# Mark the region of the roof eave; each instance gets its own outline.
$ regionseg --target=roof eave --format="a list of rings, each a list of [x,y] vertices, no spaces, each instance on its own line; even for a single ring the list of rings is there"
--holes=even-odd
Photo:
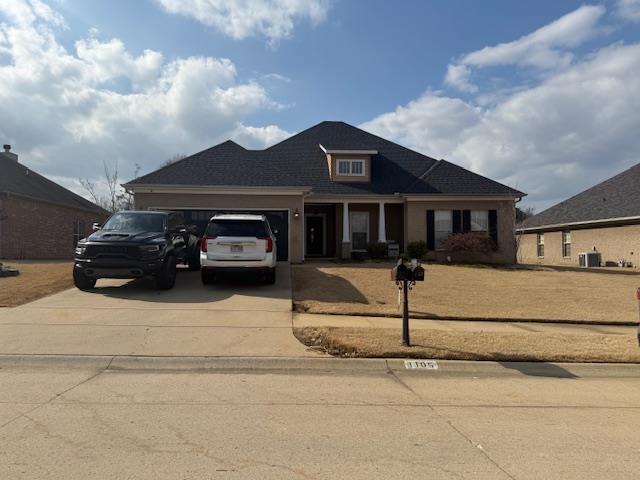
[[[631,216],[627,217],[615,217],[603,219],[581,221],[560,223],[520,228],[516,228],[516,232],[525,233],[547,230],[555,230],[570,227],[580,227],[597,226],[605,224],[610,224],[627,223],[639,221],[640,223],[640,216]]]

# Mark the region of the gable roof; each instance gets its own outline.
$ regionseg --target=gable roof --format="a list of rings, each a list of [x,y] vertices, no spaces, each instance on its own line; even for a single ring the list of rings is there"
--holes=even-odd
[[[527,219],[519,225],[518,229],[538,228],[546,226],[559,226],[568,224],[585,223],[633,217],[640,217],[640,163],[625,171],[566,200],[555,205],[542,212]]]
[[[407,193],[420,194],[457,194],[501,195],[522,197],[523,193],[445,161],[439,161],[342,122],[324,121],[264,150],[247,150],[230,140],[130,181],[126,186],[147,185],[282,187],[311,186],[314,194],[334,194],[339,195]],[[320,146],[332,150],[369,150],[379,152],[372,156],[371,182],[336,182],[331,180],[325,154]]]
[[[71,208],[104,214],[108,213],[100,207],[65,188],[31,170],[22,164],[5,156],[0,151],[0,193],[8,193]]]

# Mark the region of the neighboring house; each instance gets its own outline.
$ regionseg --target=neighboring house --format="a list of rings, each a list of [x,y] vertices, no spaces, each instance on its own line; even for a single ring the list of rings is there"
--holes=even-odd
[[[518,260],[522,263],[578,266],[579,253],[595,251],[600,252],[602,265],[616,265],[620,262],[632,263],[637,269],[640,265],[640,163],[621,173],[562,202],[524,221],[517,227],[518,243]]]
[[[18,162],[18,156],[10,151],[10,145],[4,145],[5,152],[0,152],[0,258],[19,259],[68,259],[73,257],[76,241],[90,232],[93,222],[101,222],[108,216],[108,212],[94,204],[31,170]]]
[[[436,160],[341,122],[323,122],[264,150],[248,150],[230,140],[131,181],[123,186],[134,194],[136,208],[183,210],[188,221],[197,225],[201,232],[212,213],[237,211],[265,213],[278,233],[278,259],[299,262],[312,257],[350,257],[353,252],[365,251],[369,243],[395,241],[404,249],[409,242],[420,240],[428,242],[431,258],[445,259],[447,252],[440,250],[440,242],[451,233],[474,230],[484,231],[496,239],[498,250],[480,256],[479,261],[510,263],[515,262],[515,202],[525,194],[443,160]]]

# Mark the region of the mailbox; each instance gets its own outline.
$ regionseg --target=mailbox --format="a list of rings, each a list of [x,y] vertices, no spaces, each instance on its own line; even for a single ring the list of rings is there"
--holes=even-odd
[[[424,268],[420,265],[417,265],[416,267],[411,270],[411,280],[416,281],[424,281],[425,277],[425,272]]]
[[[410,270],[407,266],[402,263],[401,262],[391,270],[391,281],[400,281],[409,280]]]

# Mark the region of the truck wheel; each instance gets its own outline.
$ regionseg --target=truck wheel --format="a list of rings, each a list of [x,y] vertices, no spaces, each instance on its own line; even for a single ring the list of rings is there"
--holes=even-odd
[[[165,261],[162,266],[160,272],[157,274],[156,281],[157,288],[161,289],[166,290],[170,289],[174,287],[177,273],[176,268],[176,260],[174,256],[169,256]]]
[[[73,272],[73,276],[74,284],[78,289],[84,291],[89,290],[95,287],[96,279],[88,278],[80,269],[74,268]]]
[[[272,268],[267,271],[265,281],[268,284],[275,284],[276,278],[276,268]]]
[[[195,253],[188,257],[188,269],[191,271],[196,271],[200,269],[200,253],[198,249],[196,249]]]
[[[207,285],[215,283],[216,278],[214,273],[203,269],[202,271],[201,269],[201,278],[203,285]]]

